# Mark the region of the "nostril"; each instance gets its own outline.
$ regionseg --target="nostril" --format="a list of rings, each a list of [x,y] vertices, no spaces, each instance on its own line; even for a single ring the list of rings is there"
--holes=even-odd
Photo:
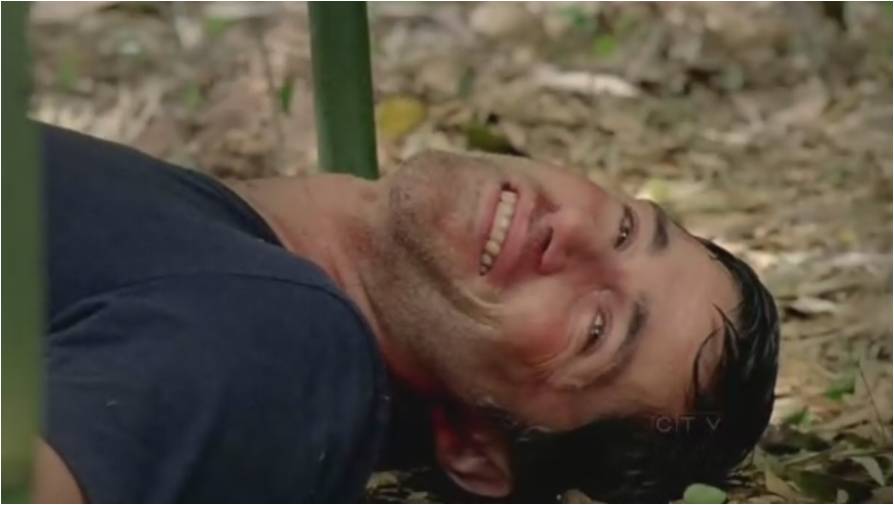
[[[544,274],[548,274],[555,270],[557,259],[557,251],[550,247],[553,245],[554,231],[553,226],[545,227],[545,232],[542,237],[539,246],[539,270]]]
[[[551,242],[553,234],[553,230],[552,227],[549,227],[540,245],[539,255],[542,257],[547,250]]]

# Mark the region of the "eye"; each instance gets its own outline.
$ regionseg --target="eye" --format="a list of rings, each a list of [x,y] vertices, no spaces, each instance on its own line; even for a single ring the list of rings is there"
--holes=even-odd
[[[634,224],[633,219],[632,212],[629,206],[625,206],[622,218],[620,223],[618,237],[617,237],[614,245],[616,249],[620,249],[627,244],[632,233]]]
[[[602,313],[600,311],[595,317],[589,328],[587,337],[581,352],[586,352],[595,346],[601,339],[605,331],[605,319]]]

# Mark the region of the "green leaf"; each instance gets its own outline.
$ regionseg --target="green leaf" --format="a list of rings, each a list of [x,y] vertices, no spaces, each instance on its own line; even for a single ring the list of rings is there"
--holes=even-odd
[[[691,504],[718,504],[725,503],[727,496],[723,490],[712,486],[700,483],[695,483],[688,486],[685,491],[683,497],[683,502]]]
[[[592,49],[595,55],[601,58],[606,58],[612,55],[616,50],[618,45],[617,40],[613,35],[604,34],[596,37],[593,42]]]
[[[469,122],[463,128],[468,149],[500,154],[504,154],[520,156],[524,154],[513,145],[504,135],[493,131],[485,125],[478,122]]]
[[[845,394],[851,394],[854,392],[855,380],[855,374],[851,372],[833,381],[824,393],[826,397],[833,400],[841,400]]]
[[[74,90],[77,84],[80,72],[80,59],[78,53],[72,50],[68,50],[63,53],[62,60],[58,69],[58,83],[64,90],[70,92]]]
[[[576,29],[584,31],[595,31],[596,27],[595,19],[591,16],[589,16],[578,6],[570,5],[559,10],[563,16],[567,18]]]
[[[205,19],[205,25],[204,23],[205,32],[209,38],[216,38],[220,36],[232,26],[234,25],[234,21],[232,19],[217,17],[210,17]]]
[[[839,496],[838,490],[843,490],[847,492],[848,498],[851,502],[861,502],[870,495],[870,487],[862,483],[841,478],[830,474],[813,471],[794,471],[793,479],[798,488],[805,494],[815,499],[825,502],[834,502]]]
[[[191,112],[195,112],[201,105],[204,99],[201,89],[198,83],[194,82],[189,82],[183,93],[183,102],[185,107]]]
[[[785,417],[782,421],[782,425],[787,426],[796,426],[801,424],[807,420],[809,416],[808,409],[805,407],[793,413],[792,413]]]
[[[279,89],[278,94],[281,107],[283,112],[287,115],[289,115],[293,96],[295,77],[290,75],[285,80],[283,84]]]

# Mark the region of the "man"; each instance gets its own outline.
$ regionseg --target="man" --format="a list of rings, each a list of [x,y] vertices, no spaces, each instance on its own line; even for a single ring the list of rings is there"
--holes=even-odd
[[[46,426],[38,464],[38,497],[95,501],[343,501],[359,499],[370,471],[429,451],[452,481],[469,492],[490,497],[527,496],[575,486],[607,499],[668,498],[693,481],[719,481],[750,450],[769,420],[776,372],[777,316],[770,295],[746,265],[711,243],[689,235],[652,203],[610,193],[574,174],[525,159],[435,152],[413,157],[395,175],[373,182],[337,174],[224,183],[153,160],[122,147],[49,127],[42,129],[46,185],[50,290]]]

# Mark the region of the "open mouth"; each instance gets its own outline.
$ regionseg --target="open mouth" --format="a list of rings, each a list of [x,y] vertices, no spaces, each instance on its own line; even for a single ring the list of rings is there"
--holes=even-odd
[[[502,250],[503,246],[506,241],[511,223],[516,210],[516,205],[518,201],[518,193],[505,185],[501,190],[499,200],[485,245],[481,253],[479,263],[479,272],[482,276],[487,274],[493,266]]]

